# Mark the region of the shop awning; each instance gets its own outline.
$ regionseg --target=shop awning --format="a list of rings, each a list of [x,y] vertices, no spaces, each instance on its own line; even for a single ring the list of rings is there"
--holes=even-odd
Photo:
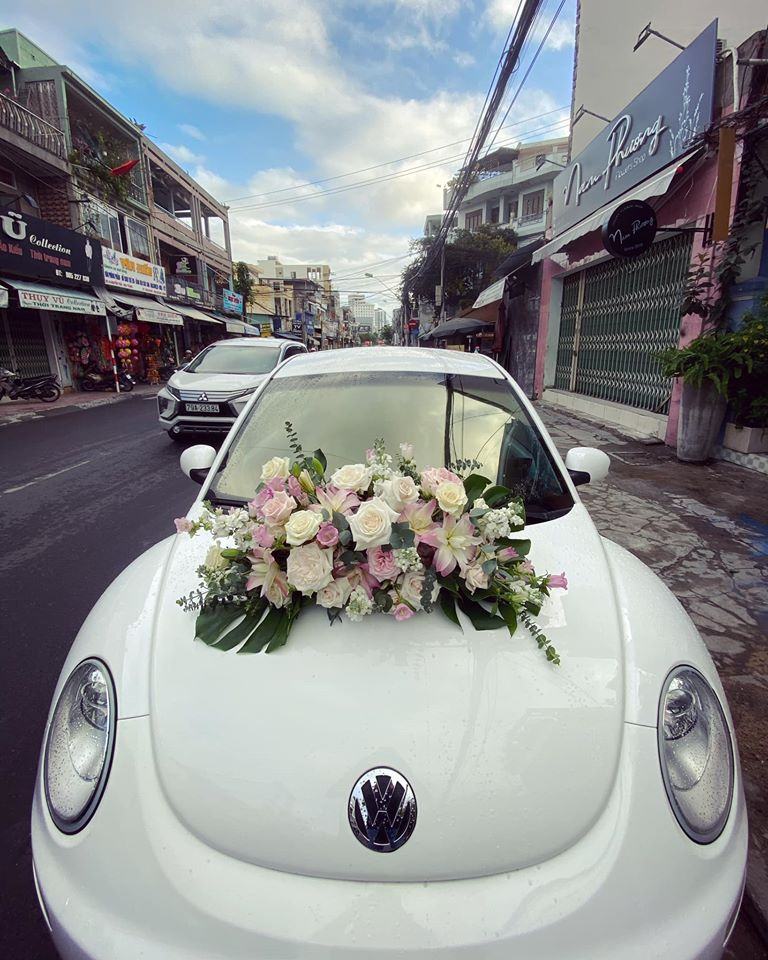
[[[117,303],[134,309],[137,320],[144,322],[157,323],[183,327],[183,318],[180,312],[154,298],[118,292],[112,294]]]
[[[184,316],[199,322],[205,322],[217,325],[224,323],[223,318],[216,318],[193,306],[186,304],[174,302],[172,307]]]
[[[223,315],[216,314],[217,319],[225,323],[227,332],[253,336],[261,336],[260,329],[252,325],[231,317],[227,317]]]
[[[680,170],[681,166],[702,150],[698,148],[685,157],[681,158],[658,174],[629,191],[564,232],[540,248],[533,254],[532,262],[537,263],[557,253],[569,244],[588,233],[601,229],[603,224],[619,206],[631,200],[646,200],[666,194]]]
[[[420,336],[419,340],[436,339],[440,339],[455,335],[463,334],[467,335],[493,326],[493,322],[489,323],[470,317],[461,317],[451,319],[439,324],[426,333]]]
[[[69,313],[106,316],[106,308],[103,302],[97,297],[84,291],[28,282],[12,279],[2,278],[4,283],[18,292],[20,306],[24,308],[48,310]]]

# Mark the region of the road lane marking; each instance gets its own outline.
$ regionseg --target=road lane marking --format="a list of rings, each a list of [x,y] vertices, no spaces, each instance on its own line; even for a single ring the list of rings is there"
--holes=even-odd
[[[19,491],[38,483],[55,477],[91,462],[91,459],[87,459],[54,472],[41,476],[23,484],[3,490],[3,494],[7,494]]]

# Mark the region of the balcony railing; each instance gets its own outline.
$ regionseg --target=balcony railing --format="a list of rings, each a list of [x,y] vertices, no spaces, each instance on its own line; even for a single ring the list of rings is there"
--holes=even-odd
[[[193,305],[207,306],[212,308],[216,305],[214,295],[200,284],[178,277],[167,277],[166,281],[167,297],[172,300],[183,301]]]
[[[544,210],[534,213],[524,214],[520,216],[518,222],[521,227],[528,224],[540,222],[544,219]]]
[[[64,135],[62,131],[12,99],[0,93],[0,125],[26,140],[30,143],[53,154],[60,159],[66,159],[66,151]]]

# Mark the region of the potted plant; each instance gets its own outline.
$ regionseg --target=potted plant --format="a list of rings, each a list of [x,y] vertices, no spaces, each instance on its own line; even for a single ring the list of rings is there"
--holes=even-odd
[[[677,451],[678,459],[687,462],[704,462],[710,457],[724,421],[728,400],[738,394],[739,383],[754,372],[756,362],[765,354],[767,341],[764,322],[746,330],[704,333],[683,348],[671,347],[660,353],[661,369],[665,376],[682,378],[683,384]]]
[[[768,297],[766,297],[758,310],[745,315],[740,328],[735,335],[742,338],[751,355],[751,369],[732,383],[729,393],[729,413],[723,444],[729,448],[746,454],[768,452]]]

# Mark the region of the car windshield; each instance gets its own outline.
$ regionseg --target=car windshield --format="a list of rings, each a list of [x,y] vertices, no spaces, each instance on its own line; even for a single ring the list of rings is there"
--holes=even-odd
[[[328,473],[346,463],[360,463],[376,438],[382,437],[391,453],[397,454],[399,442],[413,442],[417,462],[421,467],[449,465],[464,473],[477,472],[523,496],[531,521],[549,519],[567,511],[574,503],[540,436],[506,380],[471,376],[387,371],[280,377],[270,382],[239,429],[223,465],[210,488],[211,498],[232,501],[251,499],[259,482],[261,465],[275,455],[291,455],[284,423],[289,419],[305,450],[322,449],[328,460]],[[470,471],[463,469],[460,461],[476,461]]]
[[[223,344],[216,344],[206,348],[185,368],[185,372],[191,373],[218,374],[262,374],[271,371],[278,361],[280,346],[239,346]]]

